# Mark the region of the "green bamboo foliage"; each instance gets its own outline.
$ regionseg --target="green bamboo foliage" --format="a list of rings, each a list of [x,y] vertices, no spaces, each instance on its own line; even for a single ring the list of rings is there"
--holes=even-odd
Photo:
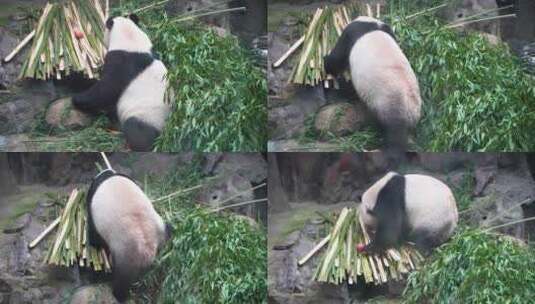
[[[37,24],[32,46],[21,69],[20,78],[31,78],[45,80],[55,78],[59,79],[73,73],[81,73],[89,78],[97,78],[97,68],[102,64],[105,53],[105,47],[103,43],[105,16],[104,6],[101,0],[74,0],[58,3],[47,3]],[[83,37],[77,38],[75,33],[81,34]]]
[[[88,226],[86,204],[85,205],[86,196],[86,192],[74,189],[66,203],[60,217],[60,221],[55,240],[52,242],[45,259],[45,263],[60,266],[70,267],[76,265],[91,268],[96,271],[102,271],[111,272],[111,264],[104,250],[97,250],[96,248],[89,246],[87,238],[87,232]]]
[[[338,6],[329,6],[317,9],[312,18],[304,35],[304,40],[301,52],[289,78],[289,82],[296,84],[315,86],[321,84],[328,88],[332,86],[338,86],[334,78],[326,73],[323,66],[324,64],[323,57],[329,54],[331,50],[335,45],[343,30],[352,20],[358,16],[359,7],[356,3]],[[346,79],[350,79],[348,74],[345,74]]]
[[[328,246],[321,259],[314,276],[314,279],[319,282],[325,282],[335,284],[340,284],[346,281],[350,284],[356,284],[358,276],[362,276],[366,283],[383,284],[391,280],[398,280],[411,271],[417,269],[424,259],[423,257],[414,246],[410,244],[406,244],[398,248],[391,248],[380,254],[369,255],[365,253],[359,253],[356,249],[356,245],[362,243],[369,243],[369,238],[359,219],[358,210],[351,208],[344,208],[340,213],[329,235],[330,236]]]

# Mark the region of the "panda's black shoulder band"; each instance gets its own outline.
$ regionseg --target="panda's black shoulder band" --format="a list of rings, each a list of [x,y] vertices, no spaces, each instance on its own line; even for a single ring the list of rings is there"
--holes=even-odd
[[[118,173],[113,170],[109,169],[107,169],[102,171],[98,174],[92,179],[92,182],[87,194],[87,202],[90,203],[94,194],[100,185],[106,180],[114,176],[122,176],[127,178],[131,180],[135,183],[138,184],[129,176],[124,174]]]

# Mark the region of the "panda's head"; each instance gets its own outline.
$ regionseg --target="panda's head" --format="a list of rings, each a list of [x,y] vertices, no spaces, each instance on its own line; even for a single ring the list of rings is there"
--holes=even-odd
[[[152,44],[148,36],[138,26],[139,19],[136,14],[132,14],[127,17],[110,17],[106,23],[106,29],[104,35],[104,43],[108,51],[117,50],[131,52],[150,53],[152,49]]]
[[[353,20],[353,22],[358,22],[375,23],[380,25],[384,24],[383,22],[375,18],[367,16],[360,16]]]

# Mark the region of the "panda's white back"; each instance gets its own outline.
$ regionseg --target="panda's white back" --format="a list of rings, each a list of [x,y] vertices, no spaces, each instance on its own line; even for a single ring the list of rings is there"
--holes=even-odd
[[[137,252],[129,252],[138,259],[139,265],[147,265],[151,263],[157,252],[159,242],[165,233],[165,225],[162,219],[155,211],[150,200],[145,194],[134,182],[127,178],[122,176],[112,176],[101,184],[94,193],[91,206],[93,221],[98,232],[106,242],[110,248],[111,252],[126,252],[131,251],[131,248],[137,248]],[[136,243],[138,246],[131,246]]]
[[[439,180],[430,176],[415,174],[409,174],[405,176],[406,189],[405,196],[405,206],[411,230],[416,230],[421,229],[429,231],[436,231],[444,234],[445,238],[449,237],[457,225],[458,217],[457,207],[453,193],[448,186]]]
[[[349,60],[352,82],[361,99],[376,113],[379,119],[384,118],[388,119],[392,111],[400,113],[413,127],[417,123],[420,117],[421,100],[418,82],[408,60],[394,39],[387,32],[377,30],[366,34],[359,39],[351,49]]]
[[[170,106],[165,101],[165,93],[167,85],[166,75],[168,70],[160,60],[154,60],[141,74],[132,81],[124,91],[119,100],[117,106],[117,112],[119,119],[122,125],[128,118],[136,117],[159,130],[163,129],[165,122],[170,111]]]

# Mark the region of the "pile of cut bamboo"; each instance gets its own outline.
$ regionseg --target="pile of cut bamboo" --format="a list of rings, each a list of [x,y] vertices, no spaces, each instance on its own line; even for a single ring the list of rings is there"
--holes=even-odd
[[[349,208],[344,208],[339,215],[329,235],[322,240],[315,248],[299,261],[298,265],[303,265],[316,253],[328,243],[328,246],[322,257],[314,276],[315,281],[339,284],[346,281],[350,284],[356,284],[358,276],[363,276],[366,283],[383,284],[393,279],[398,280],[410,271],[416,269],[424,259],[417,249],[410,244],[406,244],[398,248],[391,248],[380,254],[369,255],[365,253],[359,253],[356,248],[357,244],[368,244],[370,240],[360,220],[357,209]]]
[[[89,267],[96,271],[102,271],[111,272],[111,265],[104,250],[98,250],[88,244],[87,235],[88,224],[85,200],[86,192],[74,189],[71,194],[65,206],[59,219],[52,223],[51,227],[59,225],[58,231],[52,246],[49,249],[45,259],[45,263],[55,265],[68,267],[78,265],[81,267]],[[36,242],[40,241],[39,237]],[[50,230],[48,228],[45,233]]]
[[[95,78],[98,67],[102,64],[105,53],[105,47],[103,43],[104,24],[108,13],[107,4],[101,4],[101,0],[73,0],[59,3],[47,3],[36,27],[23,41],[27,43],[33,38],[33,44],[21,70],[20,78],[30,78],[46,80],[54,77],[59,79],[74,72],[80,72],[89,78]]]
[[[326,88],[330,87],[330,81],[335,87],[337,85],[333,77],[325,73],[323,57],[329,54],[331,50],[335,45],[339,37],[344,29],[352,20],[358,16],[358,7],[355,3],[339,6],[329,6],[322,8],[318,8],[314,14],[303,37],[296,43],[297,47],[301,44],[304,44],[297,63],[293,69],[289,81],[296,84],[309,85],[314,86],[323,83]],[[349,74],[345,77],[349,80]]]

